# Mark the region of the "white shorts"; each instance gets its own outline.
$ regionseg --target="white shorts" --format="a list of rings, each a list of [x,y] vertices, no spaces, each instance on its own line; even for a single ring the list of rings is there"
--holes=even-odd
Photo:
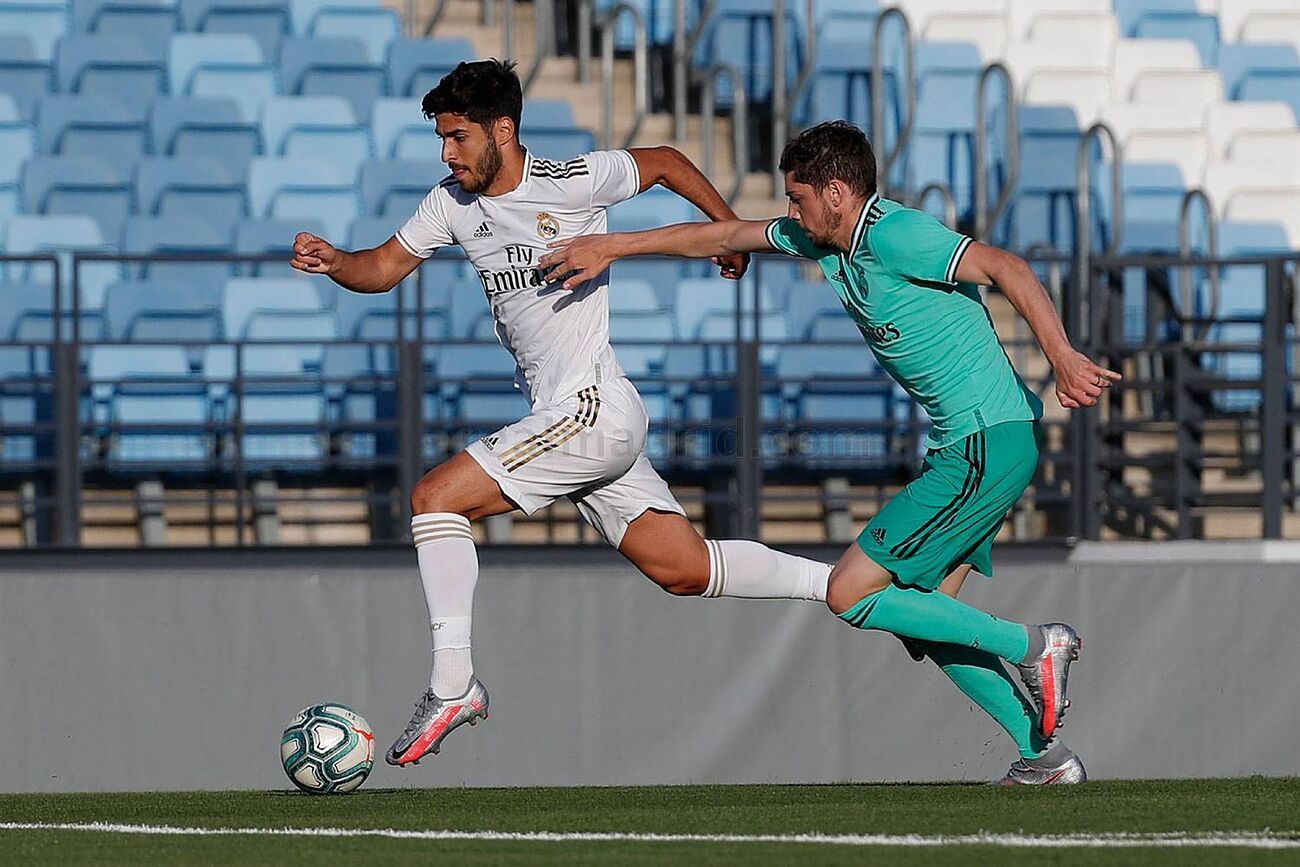
[[[588,387],[563,400],[534,409],[529,416],[471,444],[466,450],[499,485],[504,494],[529,516],[563,496],[570,498],[586,520],[615,548],[619,546],[629,524],[649,509],[685,515],[669,488],[644,455],[649,417],[637,391],[625,377]]]

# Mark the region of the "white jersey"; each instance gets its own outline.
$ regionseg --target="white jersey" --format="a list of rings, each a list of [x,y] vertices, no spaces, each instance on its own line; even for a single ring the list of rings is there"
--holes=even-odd
[[[567,293],[556,283],[546,283],[536,264],[554,240],[607,232],[606,208],[637,195],[641,181],[634,158],[625,150],[594,152],[564,163],[526,156],[523,177],[517,189],[494,197],[465,192],[454,178],[447,178],[428,194],[410,220],[395,235],[411,254],[426,259],[439,247],[459,244],[480,276],[495,321],[498,338],[514,357],[517,368],[516,380],[532,405],[539,406],[562,400],[584,387],[624,376],[609,343],[608,298],[608,269]]]

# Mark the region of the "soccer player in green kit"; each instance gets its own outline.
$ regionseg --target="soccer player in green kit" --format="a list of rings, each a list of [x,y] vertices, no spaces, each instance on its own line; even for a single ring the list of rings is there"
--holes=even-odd
[[[926,410],[932,422],[922,472],[872,519],[831,572],[827,601],[832,612],[853,627],[886,631],[899,637],[918,661],[927,656],[970,698],[994,718],[1015,740],[1021,754],[1000,783],[1037,785],[1078,783],[1087,779],[1081,760],[1055,733],[1065,709],[1068,672],[1082,645],[1076,632],[1066,624],[1026,625],[1000,619],[955,599],[971,568],[991,576],[991,547],[1005,517],[1034,476],[1038,461],[1042,404],[1017,375],[999,341],[977,287],[996,284],[1029,324],[1055,372],[1057,397],[1064,408],[1090,407],[1120,374],[1097,365],[1072,347],[1048,294],[1023,259],[950,230],[931,216],[878,196],[874,155],[864,133],[850,123],[833,121],[810,128],[789,143],[781,156],[790,216],[774,220],[683,224],[644,232],[595,235],[557,241],[541,265],[567,288],[600,273],[618,258],[656,254],[701,258],[774,251],[817,261],[881,365]],[[1015,665],[1034,703],[1026,701],[1002,661]]]

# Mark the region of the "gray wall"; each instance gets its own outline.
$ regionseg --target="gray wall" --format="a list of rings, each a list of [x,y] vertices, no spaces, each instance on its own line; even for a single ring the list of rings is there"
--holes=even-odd
[[[815,604],[674,599],[663,594],[608,552],[580,556],[543,550],[487,561],[476,602],[476,664],[494,702],[488,724],[452,735],[442,755],[402,772],[379,763],[368,786],[628,784],[992,778],[1015,757],[1011,742],[930,664],[913,664],[892,637],[848,629]],[[165,557],[128,567],[117,559],[7,560],[0,579],[0,790],[199,789],[283,787],[277,752],[280,729],[301,706],[327,700],[351,704],[375,725],[381,751],[404,723],[427,678],[429,651],[424,605],[409,550],[334,557],[283,552],[276,557]],[[1139,562],[1074,565],[1050,554],[1010,557],[994,582],[971,577],[965,599],[1004,616],[1029,620],[1064,619],[1077,625],[1086,643],[1070,687],[1075,704],[1064,733],[1097,778],[1300,773],[1293,731],[1300,714],[1296,641],[1300,584],[1290,564]]]

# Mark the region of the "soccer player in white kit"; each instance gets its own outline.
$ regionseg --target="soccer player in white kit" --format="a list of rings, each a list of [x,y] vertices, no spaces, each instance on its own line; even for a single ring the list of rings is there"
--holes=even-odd
[[[516,382],[530,402],[531,415],[475,443],[427,474],[412,491],[412,534],[431,624],[433,662],[429,688],[417,702],[411,722],[386,755],[390,765],[407,765],[437,751],[451,730],[487,716],[488,696],[470,661],[472,600],[479,569],[470,521],[519,510],[528,515],[566,496],[605,539],[659,586],[672,594],[825,601],[830,566],[741,540],[703,541],[644,454],[649,418],[639,395],[624,374],[608,341],[608,270],[567,292],[545,279],[536,264],[554,240],[607,231],[605,209],[658,184],[675,191],[715,221],[736,217],[710,182],[680,153],[668,147],[596,152],[563,163],[535,158],[518,141],[523,92],[512,64],[489,59],[460,65],[424,97],[422,109],[442,140],[442,159],[453,173],[431,191],[408,222],[381,247],[348,253],[307,232],[297,235],[293,265],[302,272],[326,274],[344,288],[365,293],[386,292],[402,281],[439,247],[460,244],[480,275],[501,343],[516,358]],[[746,256],[717,260],[724,275],[738,280],[749,264]]]

